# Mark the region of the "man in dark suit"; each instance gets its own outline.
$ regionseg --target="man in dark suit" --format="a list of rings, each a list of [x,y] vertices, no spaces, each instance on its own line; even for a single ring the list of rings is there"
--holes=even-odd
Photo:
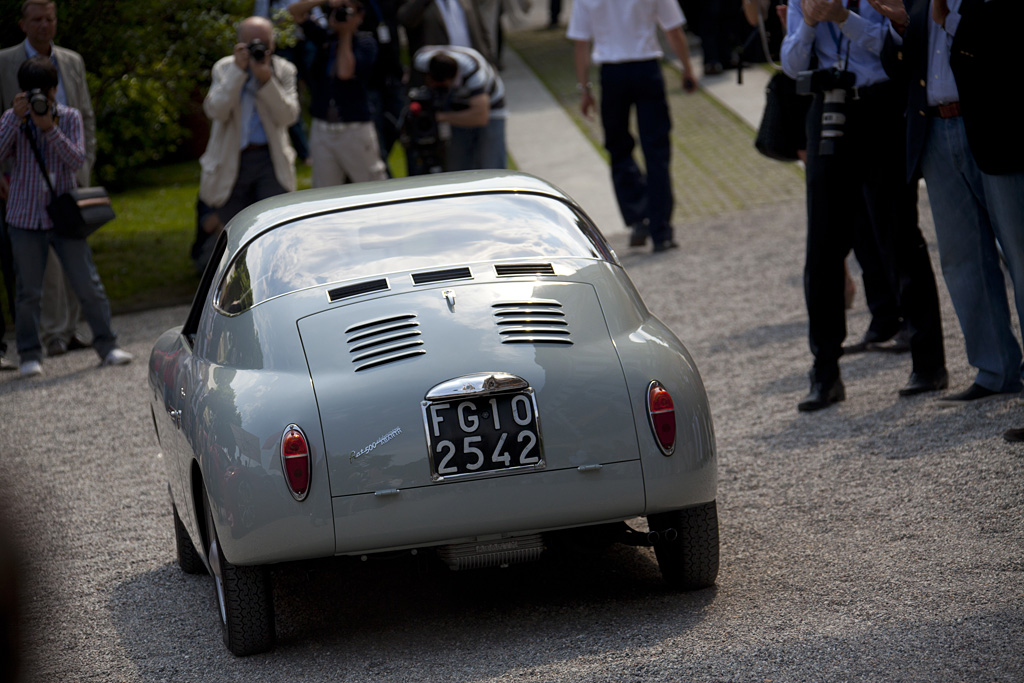
[[[405,0],[398,10],[398,18],[405,30],[409,45],[409,53],[414,54],[425,45],[453,45],[472,48],[485,57],[490,64],[495,64],[494,47],[491,43],[475,0]]]
[[[1018,317],[1024,321],[1024,135],[1011,84],[1006,81],[1006,66],[1016,62],[1017,36],[1024,22],[1024,4],[1018,0],[907,0],[870,0],[873,6],[892,20],[893,28],[883,49],[883,63],[891,76],[904,84],[907,92],[907,177],[925,177],[938,240],[942,271],[964,335],[968,362],[978,370],[972,386],[939,400],[949,405],[960,405],[1021,391],[1023,371],[1021,346],[1014,333],[997,240],[1002,250],[1012,280]]]
[[[79,110],[83,123],[86,160],[77,173],[78,186],[90,186],[91,169],[96,157],[95,118],[86,79],[84,61],[78,53],[52,44],[57,28],[55,3],[51,0],[27,0],[23,3],[19,26],[26,35],[26,40],[15,46],[0,50],[0,112],[11,108],[15,96],[20,92],[17,81],[17,71],[25,60],[38,54],[49,56],[57,68],[59,76],[58,102]],[[76,330],[82,318],[78,300],[65,277],[55,253],[50,249],[43,287],[40,332],[48,355],[60,355],[68,350],[89,346],[77,335]],[[8,188],[6,179],[0,178],[0,199],[6,200]]]

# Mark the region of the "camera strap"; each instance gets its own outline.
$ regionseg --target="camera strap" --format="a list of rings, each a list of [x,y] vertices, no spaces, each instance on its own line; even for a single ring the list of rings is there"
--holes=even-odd
[[[55,191],[46,168],[43,156],[32,130],[33,126],[30,126],[29,122],[25,122],[22,126],[23,133],[24,132],[38,164],[52,197],[56,197]]]

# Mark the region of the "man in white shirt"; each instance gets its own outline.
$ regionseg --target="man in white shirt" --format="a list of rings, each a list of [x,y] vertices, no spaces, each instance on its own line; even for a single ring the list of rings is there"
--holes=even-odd
[[[567,34],[575,43],[575,62],[581,111],[589,118],[595,105],[589,77],[591,61],[600,65],[601,104],[600,111],[606,147],[611,157],[612,179],[623,220],[633,230],[629,246],[643,246],[649,233],[656,253],[676,247],[670,217],[674,204],[670,171],[671,122],[660,61],[663,55],[657,36],[657,27],[661,27],[671,48],[683,65],[682,80],[684,91],[695,92],[698,80],[690,62],[688,42],[682,29],[685,18],[676,0],[574,0]],[[642,173],[633,157],[635,141],[629,131],[630,110],[635,107],[646,172]]]

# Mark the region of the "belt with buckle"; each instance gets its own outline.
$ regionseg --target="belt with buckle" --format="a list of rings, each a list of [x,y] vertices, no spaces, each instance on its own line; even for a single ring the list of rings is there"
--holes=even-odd
[[[953,103],[942,104],[935,106],[928,107],[927,112],[930,116],[936,116],[943,119],[955,118],[961,115],[959,102],[951,102]]]

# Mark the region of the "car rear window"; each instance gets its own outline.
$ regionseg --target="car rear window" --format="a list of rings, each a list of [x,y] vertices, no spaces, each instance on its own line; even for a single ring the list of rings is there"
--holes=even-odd
[[[281,225],[258,236],[237,254],[223,279],[215,302],[220,311],[234,315],[276,296],[306,288],[405,271],[491,261],[514,261],[562,258],[615,259],[601,234],[571,206],[553,198],[524,194],[489,194],[438,198],[354,209],[310,217]]]

